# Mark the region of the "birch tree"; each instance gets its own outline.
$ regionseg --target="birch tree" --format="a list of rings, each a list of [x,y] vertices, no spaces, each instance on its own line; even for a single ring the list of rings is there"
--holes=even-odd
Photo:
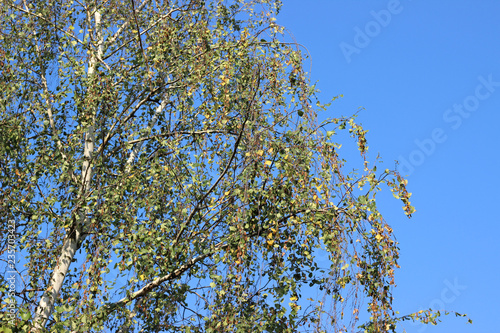
[[[360,324],[359,313],[369,312],[364,328],[373,332],[393,331],[398,320],[393,313],[391,292],[399,253],[392,229],[377,210],[375,195],[385,187],[403,202],[403,212],[410,217],[413,212],[405,180],[393,170],[378,171],[367,155],[366,131],[351,117],[336,116],[319,124],[317,114],[330,107],[319,102],[303,68],[303,48],[287,41],[283,28],[275,23],[281,2],[272,0],[177,0],[81,1],[43,0],[3,0],[1,4],[0,90],[1,98],[0,164],[2,224],[11,219],[16,221],[19,278],[15,298],[17,313],[12,321],[2,300],[1,324],[13,331],[132,332],[241,332],[350,331]],[[359,150],[356,172],[347,168],[339,133],[348,133]],[[7,299],[7,281],[2,276],[2,299]],[[6,239],[2,239],[2,254],[7,250]]]

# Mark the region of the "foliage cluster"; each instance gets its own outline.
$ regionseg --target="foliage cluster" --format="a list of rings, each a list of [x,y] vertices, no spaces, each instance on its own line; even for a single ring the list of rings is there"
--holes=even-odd
[[[391,289],[399,251],[391,229],[376,208],[376,193],[385,185],[404,203],[403,210],[409,217],[413,212],[405,180],[393,170],[378,171],[367,159],[366,131],[351,117],[336,117],[318,125],[317,112],[329,107],[320,103],[302,67],[303,55],[297,45],[284,42],[283,29],[275,23],[281,2],[272,0],[85,1],[37,0],[3,0],[0,9],[0,92],[1,96],[0,167],[0,197],[2,218],[16,220],[22,268],[18,266],[21,279],[16,295],[18,311],[13,327],[4,302],[0,316],[3,324],[13,330],[83,331],[244,332],[344,331],[356,327],[362,299],[367,299],[370,321],[363,326],[370,332],[393,331],[398,320],[393,314]],[[358,172],[347,172],[336,135],[347,130],[358,145],[361,164]],[[304,299],[303,293],[312,289],[325,294],[319,299]],[[2,299],[7,298],[7,280],[0,276]],[[320,253],[328,253],[328,265],[324,266],[316,259]],[[2,254],[8,249],[2,238]]]

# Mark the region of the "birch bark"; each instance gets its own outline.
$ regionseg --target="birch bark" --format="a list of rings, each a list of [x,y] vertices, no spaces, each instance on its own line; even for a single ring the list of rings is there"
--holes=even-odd
[[[41,331],[45,326],[49,317],[53,311],[55,302],[58,296],[71,263],[79,246],[85,237],[83,233],[86,225],[88,224],[88,209],[84,208],[79,212],[77,224],[72,228],[68,232],[55,268],[45,292],[42,297],[36,310],[34,320],[35,332]],[[83,159],[81,179],[81,195],[82,201],[91,188],[92,172],[92,163],[95,141],[94,125],[95,123],[95,116],[93,116],[87,131],[85,134]],[[101,28],[101,14],[97,9],[94,14],[94,22],[97,33],[97,50],[91,55],[88,65],[88,78],[90,82],[95,74],[98,59],[102,59],[103,51],[103,40]],[[90,16],[87,20],[91,21]]]

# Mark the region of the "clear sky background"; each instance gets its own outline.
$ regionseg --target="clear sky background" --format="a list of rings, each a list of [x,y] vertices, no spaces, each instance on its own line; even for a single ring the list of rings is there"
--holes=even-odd
[[[364,107],[357,120],[369,131],[367,138],[372,160],[380,153],[386,167],[394,167],[394,160],[399,160],[401,173],[407,175],[413,203],[417,211],[409,221],[402,212],[401,203],[388,194],[382,197],[381,210],[394,229],[401,248],[400,269],[397,274],[397,287],[394,291],[396,309],[405,314],[431,307],[465,313],[474,321],[472,326],[463,319],[448,315],[439,326],[404,324],[407,332],[429,333],[446,332],[498,332],[498,314],[500,310],[500,267],[499,179],[500,75],[500,1],[473,0],[461,1],[386,0],[382,1],[286,0],[277,22],[288,28],[298,42],[306,46],[312,57],[311,81],[318,81],[321,99],[326,102],[333,96],[343,94],[321,118],[352,114],[360,107]]]

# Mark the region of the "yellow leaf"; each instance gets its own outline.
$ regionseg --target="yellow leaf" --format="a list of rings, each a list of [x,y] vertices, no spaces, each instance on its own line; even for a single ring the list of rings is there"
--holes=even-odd
[[[257,150],[257,155],[261,156],[265,153],[264,152],[263,150],[259,150],[258,152]]]
[[[378,240],[376,241],[380,241],[384,238],[379,234],[378,234],[374,237]]]
[[[264,163],[267,165],[271,165],[272,163],[273,162],[268,160]]]
[[[292,302],[297,300],[298,298],[296,296],[292,296],[291,298],[290,296],[290,299]]]

